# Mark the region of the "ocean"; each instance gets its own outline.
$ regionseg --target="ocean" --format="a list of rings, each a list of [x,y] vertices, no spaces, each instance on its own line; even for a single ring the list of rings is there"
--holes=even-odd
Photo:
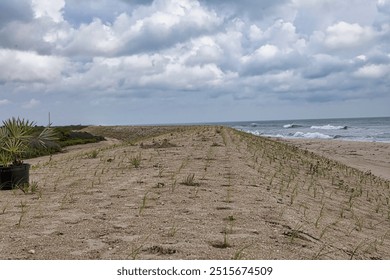
[[[267,121],[259,121],[237,122],[223,123],[226,125],[242,131],[258,135],[273,137],[288,138],[315,139],[332,139],[369,142],[386,142],[390,143],[390,117],[379,117],[377,118],[356,118],[322,119],[289,120]]]

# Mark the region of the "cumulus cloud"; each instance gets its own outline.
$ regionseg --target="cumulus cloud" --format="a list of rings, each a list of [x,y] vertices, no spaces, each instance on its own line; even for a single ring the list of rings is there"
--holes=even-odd
[[[298,70],[304,59],[296,50],[288,48],[283,49],[275,45],[265,44],[250,54],[242,57],[242,64],[241,73],[246,76],[249,75],[255,75],[253,76],[264,74],[268,72],[274,73],[279,71],[294,70]]]
[[[375,38],[375,34],[374,30],[370,27],[363,27],[356,23],[351,24],[346,22],[341,21],[327,28],[325,33],[324,44],[328,47],[332,49],[342,49],[355,48],[368,43]]]
[[[0,81],[7,82],[21,82],[25,83],[32,82],[41,82],[50,83],[57,79],[61,79],[61,73],[65,65],[65,61],[63,58],[51,56],[42,56],[32,52],[25,52],[12,50],[0,49],[0,67],[2,70],[0,73]]]
[[[375,1],[359,0],[340,1],[334,0],[292,0],[292,9],[291,13],[295,13],[294,19],[294,23],[298,32],[312,36],[314,32],[325,32],[327,28],[340,22],[345,22],[350,24],[354,24],[356,23],[363,27],[371,27],[377,25],[382,19],[378,15],[378,10]]]
[[[45,40],[45,38],[50,30],[57,28],[51,24],[53,23],[47,21],[44,19],[41,19],[30,22],[21,22],[17,21],[11,22],[2,28],[0,28],[0,47],[9,49],[13,49],[23,51],[32,51],[37,52],[41,54],[51,54],[56,50],[51,43]]]
[[[224,53],[222,48],[216,41],[216,39],[210,36],[203,36],[192,40],[189,44],[189,50],[186,55],[185,60],[186,64],[191,65],[214,64],[219,64],[223,59],[223,55]]]
[[[113,23],[105,23],[96,18],[90,24],[81,24],[80,28],[72,32],[63,47],[65,53],[80,54],[103,55],[110,56],[114,55],[133,54],[139,52],[145,52],[156,51],[173,46],[178,43],[185,42],[190,39],[212,31],[222,22],[215,13],[202,6],[196,1],[176,1],[157,0],[150,6],[135,9],[131,15],[122,13],[116,17]]]
[[[38,101],[37,94],[43,92],[51,102],[67,103],[77,97],[96,107],[120,100],[180,100],[181,104],[196,100],[201,96],[206,104],[209,100],[251,100],[251,105],[270,101],[274,103],[288,101],[329,102],[333,100],[356,100],[366,98],[368,90],[374,90],[384,97],[389,90],[390,40],[390,26],[386,20],[386,10],[390,1],[353,0],[349,2],[332,0],[320,1],[296,0],[263,1],[169,0],[128,1],[120,0],[83,1],[69,0],[23,0],[19,1],[1,1],[0,9],[0,89],[18,97],[17,104],[30,100],[25,106],[47,105]],[[2,97],[0,101],[9,100]]]
[[[63,16],[62,16],[64,5],[65,7],[65,0],[32,0],[32,7],[36,18],[47,17],[51,19],[55,22],[59,22],[63,21]]]
[[[370,64],[372,65],[366,65],[360,68],[354,72],[355,76],[360,78],[379,79],[384,78],[386,75],[387,77],[390,72],[390,65],[382,65],[384,64],[378,65],[374,65]]]

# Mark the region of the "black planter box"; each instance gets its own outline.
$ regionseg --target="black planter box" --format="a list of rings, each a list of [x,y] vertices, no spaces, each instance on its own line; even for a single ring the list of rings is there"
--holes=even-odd
[[[18,186],[19,185],[28,184],[29,182],[29,173],[30,165],[28,164],[23,164],[21,165],[4,167],[0,166],[0,190],[7,190],[12,189]]]

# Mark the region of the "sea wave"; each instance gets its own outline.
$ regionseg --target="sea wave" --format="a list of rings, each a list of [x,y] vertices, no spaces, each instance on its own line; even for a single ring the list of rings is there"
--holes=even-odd
[[[254,130],[255,131],[251,130],[241,130],[247,133],[249,133],[257,136],[261,136],[262,134],[260,131]]]
[[[334,137],[324,134],[316,132],[310,133],[297,132],[292,135],[292,136],[296,138],[300,138],[317,139],[333,139]]]
[[[345,126],[333,126],[329,124],[328,125],[320,126],[311,126],[311,129],[315,129],[332,130],[345,130],[349,127]]]
[[[282,128],[295,128],[302,127],[302,125],[292,124],[287,124],[282,126],[284,127]]]

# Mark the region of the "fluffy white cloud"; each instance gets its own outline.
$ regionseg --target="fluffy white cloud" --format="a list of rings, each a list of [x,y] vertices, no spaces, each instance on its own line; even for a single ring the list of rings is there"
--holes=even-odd
[[[66,64],[65,59],[53,56],[44,56],[31,52],[26,52],[4,49],[0,49],[0,67],[2,70],[0,73],[0,81],[7,82],[46,82],[50,83],[61,78],[61,73]]]
[[[36,18],[44,17],[48,17],[54,21],[55,22],[59,22],[63,21],[63,16],[62,16],[64,5],[65,7],[65,0],[32,0],[32,7]]]
[[[176,58],[168,55],[148,55],[144,54],[142,55],[123,56],[116,58],[95,58],[84,71],[66,79],[66,87],[75,87],[88,88],[108,92],[115,95],[114,91],[121,92],[126,91],[131,95],[142,89],[167,90],[179,91],[182,90],[200,90],[220,86],[229,74],[225,74],[216,64],[211,63],[186,65]]]
[[[97,56],[110,56],[131,54],[148,51],[155,51],[171,47],[178,43],[183,43],[195,37],[205,35],[213,31],[221,25],[222,21],[215,12],[201,5],[197,1],[157,0],[150,5],[137,7],[129,14],[122,12],[117,14],[112,22],[106,22],[97,17],[90,21],[75,26],[68,23],[63,16],[64,0],[51,1],[47,0],[35,0],[31,3],[36,19],[30,22],[14,21],[0,28],[0,47],[12,48],[16,45],[19,49],[35,51],[44,54],[54,53],[58,55],[65,55],[90,57]]]
[[[282,20],[276,20],[275,23],[264,32],[264,39],[265,39],[269,42],[271,42],[283,48],[293,47],[295,44],[301,40],[301,38],[296,32],[296,28],[293,23],[289,22],[286,22]]]
[[[23,104],[27,108],[45,104],[70,103],[77,98],[95,106],[108,106],[108,100],[114,104],[120,104],[134,98],[152,103],[156,100],[171,99],[173,108],[175,102],[189,103],[202,96],[204,105],[211,100],[252,100],[251,104],[294,100],[313,102],[323,102],[333,100],[363,99],[371,89],[382,96],[389,92],[390,38],[390,27],[386,15],[389,0],[316,1],[300,0],[257,1],[175,0],[96,1],[88,0],[23,0],[19,1],[0,1],[0,91],[10,93],[12,97],[0,97],[0,105],[12,99],[12,103],[2,109]],[[39,103],[37,96],[41,92],[45,92],[45,103]]]
[[[264,33],[261,28],[256,25],[257,24],[252,24],[249,29],[249,39],[253,42],[259,41],[263,39]]]
[[[43,39],[51,28],[51,24],[43,19],[42,19],[31,22],[12,21],[2,28],[0,26],[0,47],[9,49],[22,50],[36,52],[43,54],[51,54],[54,50],[52,45],[44,40]]]
[[[384,64],[379,65],[375,65],[371,64],[372,65],[366,65],[360,68],[356,71],[354,73],[355,76],[361,78],[378,79],[383,78],[389,74],[390,72],[390,65],[382,65]]]
[[[115,32],[110,25],[104,24],[101,20],[96,18],[90,24],[82,24],[77,30],[73,29],[66,33],[65,31],[64,36],[50,36],[54,39],[57,39],[60,47],[60,51],[67,55],[72,55],[76,56],[80,55],[93,56],[103,55],[112,56],[119,49],[122,44],[121,39]]]
[[[223,81],[224,75],[222,71],[214,64],[209,64],[201,66],[184,66],[181,64],[169,64],[163,72],[153,75],[141,77],[140,81],[142,86],[160,87],[171,90],[201,90],[220,85]]]
[[[131,15],[123,13],[118,16],[112,24],[108,23],[104,23],[99,19],[94,19],[90,24],[82,24],[79,29],[72,31],[63,46],[63,50],[67,53],[89,55],[103,55],[110,56],[120,54],[131,54],[146,51],[155,51],[173,46],[178,43],[187,41],[193,37],[208,33],[215,29],[222,22],[215,13],[202,6],[197,1],[157,0],[150,6],[137,8]]]
[[[277,46],[277,48],[282,50],[286,53],[293,52],[304,53],[307,49],[307,43],[306,38],[297,32],[295,25],[291,22],[286,21],[279,19],[273,22],[269,27],[263,29],[256,25],[252,25],[245,31],[252,47],[259,46],[264,46],[268,45]]]
[[[327,28],[325,34],[324,42],[326,46],[332,49],[337,49],[354,48],[359,46],[368,43],[375,38],[375,31],[370,27],[363,27],[356,23],[351,24],[346,22],[341,21]]]
[[[245,76],[255,75],[262,75],[268,72],[275,73],[275,72],[284,71],[296,69],[297,71],[302,62],[302,57],[296,49],[290,48],[279,48],[278,46],[269,44],[265,44],[257,49],[252,53],[248,55],[243,56],[241,60],[241,74]]]
[[[357,23],[361,26],[371,26],[379,21],[378,14],[378,10],[375,1],[365,0],[350,0],[346,1],[328,0],[293,0],[292,6],[295,13],[294,21],[295,25],[300,32],[311,33],[315,31],[325,31],[327,27],[331,26],[338,22]]]
[[[276,56],[279,50],[277,46],[267,44],[263,46],[262,46],[258,49],[255,51],[254,56],[260,60],[260,61],[264,61],[272,59]]]
[[[189,47],[186,53],[182,54],[182,58],[186,64],[190,65],[215,64],[220,64],[223,59],[223,50],[221,46],[216,42],[216,39],[210,36],[204,36],[192,40],[188,45]]]

